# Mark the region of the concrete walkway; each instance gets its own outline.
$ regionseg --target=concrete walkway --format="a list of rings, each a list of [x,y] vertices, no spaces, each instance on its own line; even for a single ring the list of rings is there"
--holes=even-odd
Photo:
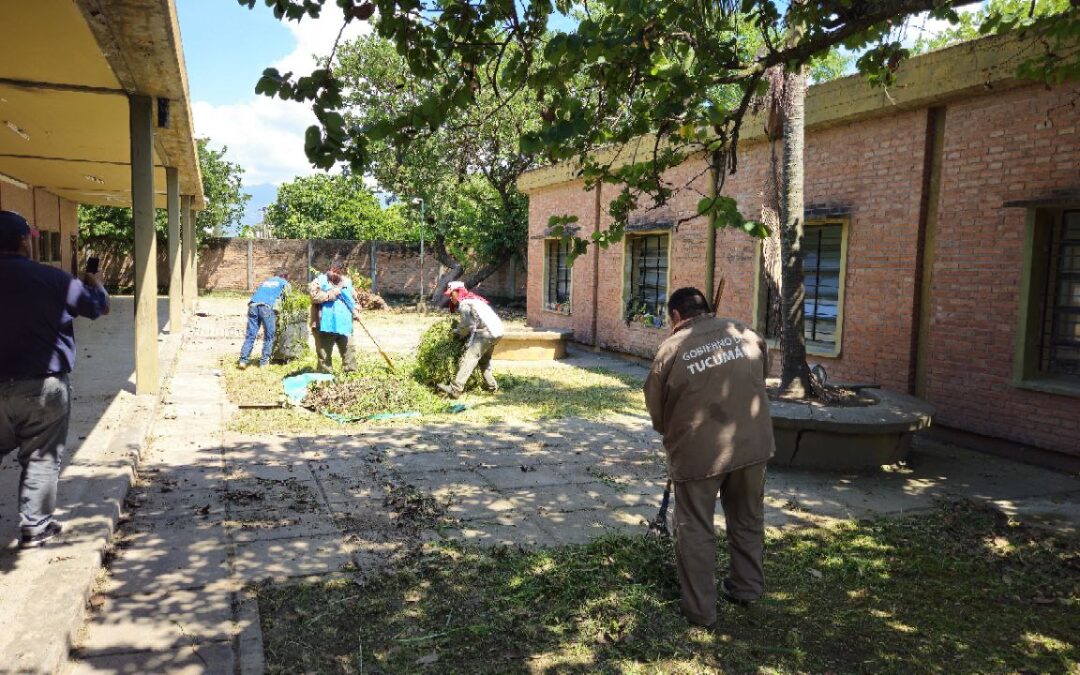
[[[654,515],[665,481],[660,445],[643,415],[599,422],[571,419],[528,424],[508,422],[480,429],[442,422],[385,428],[359,425],[346,434],[310,436],[239,436],[223,430],[234,409],[225,398],[218,364],[238,351],[242,301],[207,299],[200,306],[209,315],[190,328],[140,472],[139,483],[128,497],[123,523],[108,570],[91,602],[94,612],[72,652],[71,672],[262,672],[262,651],[257,608],[244,589],[252,582],[301,578],[347,571],[358,577],[387,565],[419,543],[439,536],[486,544],[554,546],[582,542],[608,532],[639,533]],[[768,477],[767,520],[771,527],[785,528],[824,524],[840,519],[899,514],[928,508],[939,496],[984,499],[1068,530],[1080,522],[1080,479],[953,448],[924,444],[913,453],[909,467],[873,476],[843,476],[776,470]],[[630,371],[641,366],[590,353],[578,353],[557,368],[591,363]]]
[[[65,524],[64,534],[44,548],[24,551],[18,550],[17,488],[21,468],[12,453],[0,465],[0,672],[55,672],[66,658],[71,640],[83,623],[86,602],[100,569],[103,551],[110,540],[157,403],[157,397],[134,395],[134,311],[131,297],[113,298],[113,312],[97,321],[76,320],[77,365],[71,377],[73,398],[67,449],[58,490],[58,516]],[[180,336],[162,334],[159,340],[162,373],[167,372],[176,355]],[[166,326],[168,306],[163,299],[159,303],[159,326]]]

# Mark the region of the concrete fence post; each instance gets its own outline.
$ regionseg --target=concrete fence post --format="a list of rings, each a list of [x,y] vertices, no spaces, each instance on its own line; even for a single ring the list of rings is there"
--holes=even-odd
[[[371,240],[369,243],[369,276],[371,280],[371,293],[378,293],[377,278],[377,248],[378,240]]]
[[[305,277],[309,282],[312,278],[311,270],[313,266],[313,243],[311,239],[307,239],[307,257],[306,262]]]
[[[254,243],[252,239],[247,239],[247,290],[250,291],[254,289],[254,274],[253,245]]]

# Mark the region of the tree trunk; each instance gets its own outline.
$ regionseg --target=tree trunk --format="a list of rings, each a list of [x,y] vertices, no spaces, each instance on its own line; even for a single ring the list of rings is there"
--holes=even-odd
[[[805,294],[802,249],[804,229],[804,132],[807,73],[805,66],[801,66],[797,71],[785,73],[783,112],[784,148],[783,183],[781,205],[781,235],[780,239],[782,316],[781,333],[782,366],[781,379],[781,394],[803,398],[811,392],[809,368],[807,364],[804,325],[804,302]]]
[[[447,270],[438,278],[430,303],[436,307],[444,307],[450,302],[443,294],[447,285],[451,281],[460,279],[469,290],[473,289],[497,270],[503,264],[513,256],[508,252],[504,258],[486,265],[466,275],[463,265],[454,258],[448,251],[444,237],[439,236],[434,240],[432,248],[434,255]]]

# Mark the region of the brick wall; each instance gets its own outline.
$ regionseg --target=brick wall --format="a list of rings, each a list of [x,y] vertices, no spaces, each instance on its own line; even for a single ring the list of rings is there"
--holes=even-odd
[[[281,267],[288,269],[293,280],[306,280],[309,264],[320,270],[325,269],[334,258],[340,256],[349,267],[366,276],[371,276],[370,242],[347,240],[312,240],[310,248],[307,240],[220,238],[204,241],[198,252],[198,285],[201,290],[226,290],[247,291]],[[375,271],[377,289],[380,293],[405,295],[418,293],[420,289],[419,254],[418,245],[387,242],[376,242]],[[514,271],[507,263],[478,286],[479,292],[500,298],[524,298],[527,273],[520,266]],[[133,262],[129,253],[100,248],[95,251],[85,251],[83,255],[98,255],[101,259],[103,277],[109,286],[128,288],[133,284]],[[430,252],[426,252],[424,273],[425,285],[429,292],[434,288],[442,268]],[[167,253],[165,246],[158,246],[158,278],[163,287],[168,282]]]
[[[1020,300],[1025,208],[1002,208],[1004,201],[1037,198],[1059,191],[1080,195],[1080,140],[1075,107],[1080,88],[1074,85],[1049,91],[1035,86],[998,95],[980,97],[948,106],[937,233],[932,274],[927,396],[939,409],[938,420],[943,424],[1069,453],[1080,454],[1080,398],[1019,389],[1011,384]]]
[[[939,423],[1073,454],[1080,454],[1080,398],[1019,389],[1011,384],[1023,257],[1024,209],[1002,209],[1002,202],[1055,193],[1080,194],[1080,145],[1075,113],[1080,88],[1074,85],[1050,91],[1034,86],[961,100],[947,105],[933,264],[930,269],[929,329],[926,397],[937,406]],[[848,222],[841,347],[838,356],[811,355],[808,360],[825,364],[832,378],[874,382],[903,392],[915,389],[914,339],[917,334],[920,250],[919,230],[929,171],[929,111],[923,108],[807,131],[805,200],[809,213],[842,213]],[[595,226],[595,194],[583,191],[581,183],[563,183],[535,189],[530,195],[528,321],[532,326],[572,328],[578,341],[591,343],[594,311],[600,346],[649,357],[669,332],[624,323],[624,241],[599,252],[599,284],[595,300],[592,294],[593,249],[573,264],[573,313],[566,317],[543,310],[543,237],[550,215],[575,214],[586,236]],[[741,232],[719,231],[716,240],[716,279],[727,279],[720,313],[753,323],[757,244]],[[705,290],[707,227],[700,219],[691,219],[671,231],[669,290],[692,284]],[[761,141],[741,145],[737,174],[728,177],[723,192],[736,198],[745,216],[758,218],[769,147]],[[693,211],[704,184],[679,194],[663,210],[641,211],[630,219],[674,222]],[[692,160],[672,172],[671,182],[677,186],[701,172],[701,162]],[[613,187],[604,186],[600,227],[611,223],[605,211]]]

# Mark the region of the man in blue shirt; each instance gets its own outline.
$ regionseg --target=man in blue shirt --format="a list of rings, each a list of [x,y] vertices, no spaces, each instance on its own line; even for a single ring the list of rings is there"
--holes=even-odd
[[[246,334],[239,359],[238,366],[241,370],[246,368],[258,333],[261,325],[263,331],[263,347],[260,365],[265,366],[269,364],[273,346],[276,328],[274,307],[283,294],[289,290],[288,271],[280,267],[272,277],[262,282],[250,299],[248,307],[248,317]]]
[[[0,210],[0,302],[5,308],[4,328],[0,332],[0,459],[15,450],[22,469],[19,487],[21,547],[30,548],[40,546],[60,533],[63,525],[54,518],[57,482],[66,441],[70,411],[69,375],[74,365],[76,353],[72,320],[76,315],[94,319],[109,312],[108,297],[95,274],[86,274],[81,281],[63,271],[31,261],[31,237],[38,235],[21,215]]]

